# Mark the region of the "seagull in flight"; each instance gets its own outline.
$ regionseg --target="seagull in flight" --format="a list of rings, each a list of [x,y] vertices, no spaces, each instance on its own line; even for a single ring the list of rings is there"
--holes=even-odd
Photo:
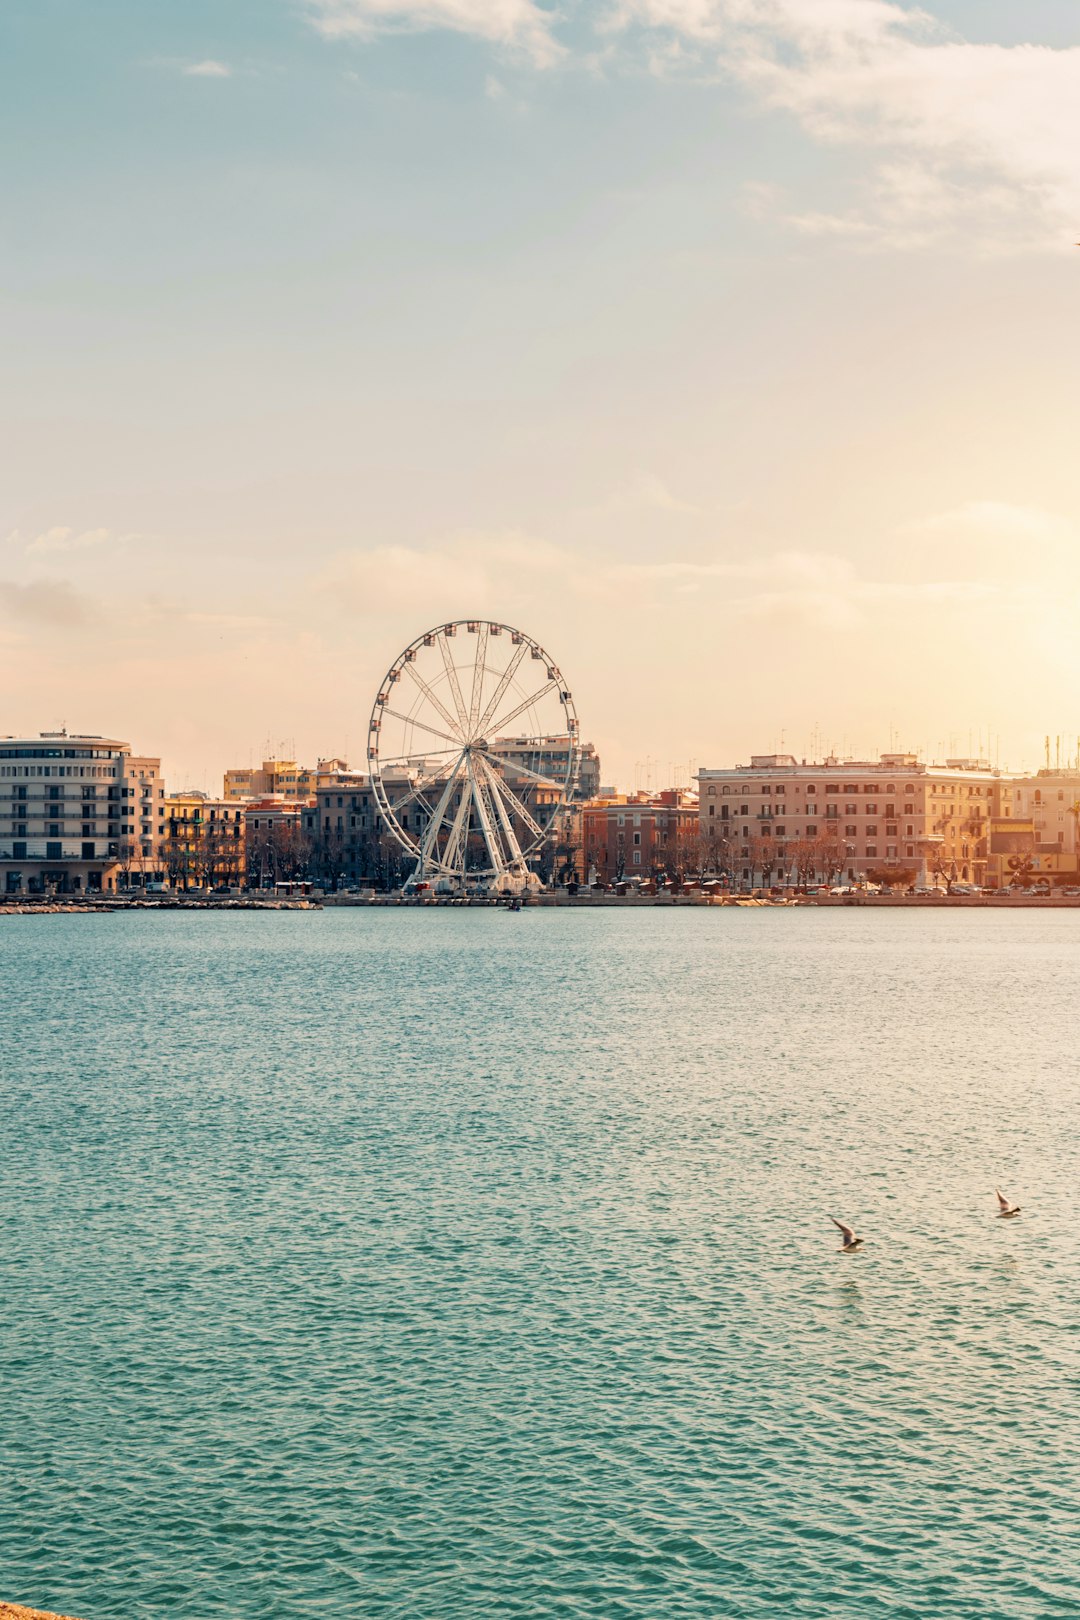
[[[839,1252],[850,1254],[857,1252],[863,1245],[864,1240],[856,1235],[851,1227],[837,1220],[833,1217],[829,1218],[841,1233],[843,1241]]]
[[[1011,1218],[1020,1215],[1020,1206],[1013,1204],[999,1189],[995,1189],[999,1207],[998,1218]]]

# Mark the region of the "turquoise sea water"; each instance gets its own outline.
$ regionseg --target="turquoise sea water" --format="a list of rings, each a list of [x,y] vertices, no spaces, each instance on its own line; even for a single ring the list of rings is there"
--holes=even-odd
[[[99,1620],[285,1620],[286,1615],[704,1620],[718,1616],[977,1620],[1080,1615],[1080,1239],[1077,1220],[1080,912],[842,911],[409,911],[0,918],[0,1127],[6,1187],[0,1263],[0,1595]],[[869,1240],[862,1255],[841,1257],[828,1212],[852,1221]],[[1019,1221],[995,1220],[995,1181],[1025,1206]]]

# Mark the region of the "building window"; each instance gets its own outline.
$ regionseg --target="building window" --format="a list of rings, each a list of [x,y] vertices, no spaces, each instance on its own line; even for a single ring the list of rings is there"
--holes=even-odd
[[[807,824],[805,831],[807,837],[815,837],[817,833],[817,827],[813,824]]]
[[[635,850],[633,853],[633,864],[640,865],[641,859],[641,855],[640,850]]]
[[[26,858],[27,852],[27,846],[25,842],[13,842],[13,859],[18,860],[22,860]]]
[[[909,858],[914,856],[914,850],[913,846],[909,845],[906,848],[906,854]]]
[[[58,860],[62,859],[62,845],[58,842],[47,842],[46,847],[46,859],[51,860]]]
[[[845,825],[844,834],[845,837],[856,837],[858,832],[857,825],[852,824],[850,825]]]
[[[877,850],[876,846],[867,845],[866,852],[867,857],[877,857]]]
[[[633,837],[633,841],[636,846],[640,846],[641,842],[641,836],[640,832],[634,832]]]
[[[868,837],[876,837],[878,834],[878,829],[876,825],[872,826],[868,825],[865,830],[865,835]]]
[[[95,847],[94,842],[90,842],[83,842],[81,847],[82,855],[82,859],[94,859]],[[149,853],[145,849],[143,853]]]

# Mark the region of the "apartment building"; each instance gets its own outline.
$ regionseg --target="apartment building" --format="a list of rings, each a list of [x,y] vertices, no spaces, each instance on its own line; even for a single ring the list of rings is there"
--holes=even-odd
[[[212,798],[204,792],[192,789],[166,795],[164,802],[164,835],[162,843],[162,863],[171,886],[184,890],[194,887],[211,888],[244,884],[246,856],[244,808],[232,801]]]
[[[61,731],[22,737],[0,737],[0,893],[13,894],[104,892],[142,884],[160,872],[164,801],[159,758],[133,755],[127,741]]]
[[[321,769],[314,800],[303,811],[303,827],[310,851],[310,872],[314,879],[326,888],[356,887],[370,880],[376,869],[376,851],[381,831],[380,819],[368,778],[364,773],[349,771],[344,762],[334,761],[335,769]]]
[[[488,754],[501,762],[507,779],[512,785],[524,787],[532,800],[535,776],[540,775],[560,785],[566,780],[571,743],[567,735],[538,738],[518,737],[497,737],[489,745]],[[595,746],[578,740],[575,744],[578,754],[573,796],[580,803],[596,797],[600,790],[600,762]]]
[[[296,760],[268,759],[263,761],[261,767],[240,767],[227,769],[224,776],[223,797],[231,802],[260,798],[278,798],[288,801],[307,801],[315,794],[320,780],[335,773],[347,770],[346,762],[336,758],[319,761],[315,768],[300,765]]]
[[[607,883],[632,878],[671,877],[697,866],[696,851],[699,821],[697,795],[678,790],[666,790],[656,794],[617,795],[582,805],[582,860],[587,878]]]
[[[750,764],[699,772],[699,831],[713,868],[729,872],[736,885],[864,879],[873,871],[892,871],[918,885],[961,881],[980,885],[986,880],[991,820],[1007,821],[1015,815],[1014,781],[981,759],[949,759],[942,765],[924,763],[914,754],[889,753],[874,761],[828,759],[812,763],[784,754],[751,756]]]

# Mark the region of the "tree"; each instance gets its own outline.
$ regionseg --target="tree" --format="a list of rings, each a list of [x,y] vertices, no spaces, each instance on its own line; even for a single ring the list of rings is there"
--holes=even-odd
[[[833,883],[842,874],[847,857],[847,846],[837,828],[828,828],[815,840],[815,865],[826,883]]]
[[[772,860],[772,840],[757,833],[751,833],[748,839],[749,854],[748,858],[751,878],[751,886],[754,886],[754,875],[760,870],[762,877],[762,886],[767,886]]]
[[[909,867],[900,868],[888,866],[882,866],[869,868],[866,875],[870,882],[891,888],[896,887],[909,887],[915,882],[917,875],[917,869]]]
[[[816,876],[819,858],[819,839],[805,836],[796,840],[790,847],[791,869],[800,888],[805,889]]]

